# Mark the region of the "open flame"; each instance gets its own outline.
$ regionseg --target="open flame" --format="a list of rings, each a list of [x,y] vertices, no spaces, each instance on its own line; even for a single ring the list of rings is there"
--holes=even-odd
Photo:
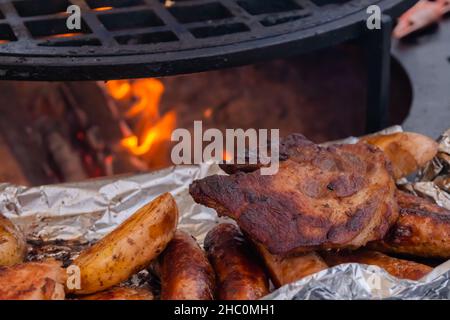
[[[160,102],[165,89],[163,84],[160,80],[149,78],[151,79],[127,80],[121,80],[109,81],[106,85],[108,92],[112,97],[128,106],[128,109],[124,111],[125,118],[136,121],[132,133],[127,134],[127,136],[121,140],[121,145],[131,153],[136,156],[144,156],[150,154],[154,146],[159,143],[169,141],[176,124],[176,115],[174,111],[167,112],[163,115],[160,114]]]

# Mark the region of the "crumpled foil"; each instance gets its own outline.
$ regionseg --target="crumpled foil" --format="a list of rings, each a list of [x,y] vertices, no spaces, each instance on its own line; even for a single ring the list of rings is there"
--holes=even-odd
[[[429,198],[435,201],[439,205],[450,209],[450,128],[438,139],[438,143],[439,143],[437,156],[425,167],[419,175],[417,180],[406,184],[404,187],[417,195]]]
[[[0,185],[0,211],[12,220],[23,229],[31,241],[49,242],[62,240],[83,242],[95,241],[111,231],[143,205],[165,192],[170,192],[175,198],[179,207],[180,215],[179,227],[193,235],[202,244],[206,234],[212,227],[226,218],[218,218],[214,210],[195,203],[188,193],[189,184],[194,180],[214,174],[224,174],[215,163],[209,162],[196,166],[179,166],[152,173],[92,180],[83,182],[35,187],[24,187],[4,183]],[[264,299],[450,299],[450,260],[434,269],[430,274],[418,281],[403,280],[393,277],[378,267],[359,264],[345,264],[330,268],[278,289]],[[408,182],[403,186],[420,195],[430,197],[441,205],[450,209],[447,192],[441,186],[442,182],[449,173],[450,145],[450,130],[441,136],[439,154],[420,176],[418,181]],[[387,128],[383,133],[389,133],[401,131],[400,127]],[[339,141],[343,143],[356,143],[357,137]],[[437,172],[430,180],[430,172]]]

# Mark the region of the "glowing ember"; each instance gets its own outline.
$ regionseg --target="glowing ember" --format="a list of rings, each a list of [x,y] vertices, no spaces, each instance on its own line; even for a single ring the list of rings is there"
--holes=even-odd
[[[108,82],[106,86],[109,93],[113,98],[122,102],[129,107],[124,114],[129,119],[138,119],[133,133],[125,133],[126,137],[121,141],[121,145],[134,155],[139,156],[144,156],[150,153],[154,145],[164,142],[169,141],[172,133],[176,125],[176,114],[172,111],[161,116],[159,110],[161,98],[164,92],[164,86],[161,81],[154,79],[141,79],[133,81],[123,80],[112,81]]]
[[[223,153],[223,160],[227,162],[232,160],[233,158],[229,152],[225,150]]]
[[[65,38],[78,36],[84,34],[82,33],[67,33],[63,34],[57,34],[49,36],[48,38]]]
[[[96,11],[106,11],[114,9],[112,8],[114,7],[106,6],[105,7],[101,7],[93,9]]]
[[[213,112],[212,108],[208,108],[204,110],[203,114],[204,118],[209,119],[210,119],[213,113]]]

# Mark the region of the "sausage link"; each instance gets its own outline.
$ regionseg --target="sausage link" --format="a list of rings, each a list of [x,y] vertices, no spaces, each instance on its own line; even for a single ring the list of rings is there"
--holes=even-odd
[[[231,224],[220,224],[211,230],[207,235],[205,241],[205,248],[211,263],[216,273],[217,287],[216,295],[218,299],[225,300],[255,300],[261,298],[269,293],[268,279],[263,268],[249,243],[245,239],[239,229],[235,226]]]
[[[213,300],[215,277],[214,272],[208,260],[204,251],[200,248],[195,239],[186,233],[178,230],[161,257],[160,262],[161,290],[161,300]]]

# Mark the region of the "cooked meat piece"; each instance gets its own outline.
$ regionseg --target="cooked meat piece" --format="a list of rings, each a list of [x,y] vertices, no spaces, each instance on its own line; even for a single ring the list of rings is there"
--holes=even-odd
[[[422,167],[436,155],[438,150],[438,145],[435,141],[428,137],[420,134],[408,132],[401,132],[397,133],[384,135],[375,135],[364,137],[362,140],[368,143],[379,147],[385,154],[392,163],[393,173],[396,179],[407,176],[410,174],[415,172]]]
[[[268,294],[269,290],[268,278],[265,273],[261,263],[255,253],[238,228],[231,224],[220,224],[211,230],[207,235],[205,241],[205,249],[216,273],[217,288],[216,295],[217,299],[224,300],[256,300]]]
[[[308,253],[289,256],[284,257],[271,254],[261,245],[257,245],[258,250],[262,257],[271,276],[271,280],[276,287],[279,287],[294,282],[312,274],[313,274],[328,268],[327,264],[323,260],[316,252],[312,252]]]
[[[7,266],[17,264],[23,262],[27,251],[25,237],[21,231],[8,219],[0,213],[0,266]]]
[[[400,210],[400,216],[396,223],[389,232],[383,241],[378,241],[371,244],[372,248],[382,251],[424,257],[450,259],[450,211],[435,204],[428,200],[400,191],[399,190],[397,197]]]
[[[65,296],[64,288],[66,276],[65,272],[58,261],[48,261],[46,262],[32,262],[20,264],[8,267],[0,267],[0,300],[63,300]]]
[[[178,230],[166,249],[163,253],[160,260],[161,294],[161,300],[212,300],[214,297],[215,281],[215,274],[206,256],[206,253],[200,248],[195,239],[188,234]]]
[[[417,280],[421,278],[433,270],[433,268],[429,266],[411,261],[394,258],[379,252],[362,249],[363,250],[352,251],[327,251],[321,252],[322,257],[323,257],[328,265],[333,266],[346,263],[358,263],[377,266],[384,269],[393,276],[404,279]]]
[[[154,296],[150,290],[143,288],[120,287],[114,287],[105,291],[86,296],[79,297],[79,299],[84,300],[154,300]]]
[[[236,220],[241,229],[255,241],[264,246],[273,254],[287,254],[297,252],[305,252],[329,248],[358,248],[370,241],[382,239],[398,217],[397,203],[395,197],[395,184],[390,172],[388,163],[383,153],[375,147],[362,143],[361,144],[324,147],[312,144],[305,144],[296,152],[292,152],[289,159],[280,163],[279,171],[274,175],[261,175],[259,170],[249,173],[239,173],[229,176],[214,175],[193,182],[190,187],[190,193],[196,202],[216,209],[219,214],[228,216]]]

